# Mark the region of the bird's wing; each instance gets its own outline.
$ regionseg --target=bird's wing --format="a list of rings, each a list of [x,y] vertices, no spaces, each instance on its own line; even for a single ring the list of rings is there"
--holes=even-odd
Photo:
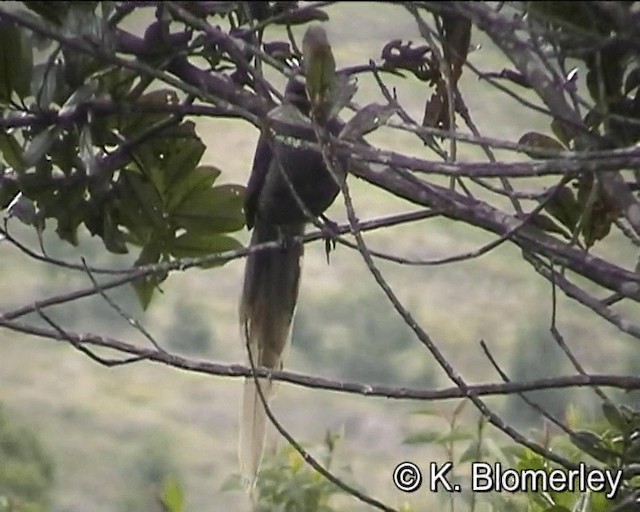
[[[262,191],[272,158],[272,149],[267,137],[262,133],[259,139],[257,145],[250,176],[246,189],[245,202],[244,206],[246,225],[250,229],[255,225],[255,221],[260,193]]]

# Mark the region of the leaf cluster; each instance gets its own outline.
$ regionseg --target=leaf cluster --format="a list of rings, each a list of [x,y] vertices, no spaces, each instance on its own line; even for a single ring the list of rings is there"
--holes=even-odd
[[[256,512],[293,512],[301,510],[323,512],[338,512],[331,503],[332,496],[345,493],[344,491],[311,468],[294,448],[287,445],[274,454],[267,457],[259,473],[255,488]],[[320,449],[322,453],[319,462],[330,471],[335,457],[335,450],[341,438],[340,434],[328,432]],[[223,484],[222,491],[239,490],[241,486],[239,475],[233,475]],[[342,468],[348,473],[348,468]]]
[[[555,118],[550,126],[556,138],[535,132],[526,133],[519,142],[532,148],[530,156],[540,158],[535,149],[545,149],[553,151],[621,148],[634,145],[640,141],[640,48],[632,35],[639,19],[632,11],[634,2],[609,2],[607,6],[596,2],[530,2],[528,10],[533,31],[545,31],[545,47],[556,55],[561,64],[578,63],[566,76],[563,86],[567,91],[574,92],[579,67],[584,70],[587,89],[591,101],[582,119],[588,130],[586,134],[578,132],[562,119]],[[540,213],[533,221],[547,231],[560,233],[567,238],[577,240],[580,236],[586,249],[608,235],[613,224],[622,214],[611,197],[607,195],[600,184],[596,173],[579,173],[570,183],[559,188],[544,207],[550,217]],[[629,184],[633,190],[639,190],[637,180]],[[585,140],[590,141],[585,148]]]
[[[152,81],[136,72],[61,46],[3,20],[0,24],[0,104],[7,117],[34,115],[38,121],[14,130],[0,132],[0,165],[3,172],[0,184],[0,209],[43,232],[49,220],[55,221],[57,236],[73,245],[77,245],[81,227],[100,238],[109,252],[123,255],[135,247],[140,250],[135,264],[144,265],[170,261],[175,258],[196,257],[240,247],[240,243],[228,234],[244,227],[242,208],[244,187],[232,184],[216,185],[222,170],[200,163],[206,148],[192,121],[186,121],[174,112],[191,101],[172,89],[152,88]],[[112,5],[107,2],[26,2],[31,17],[52,28],[113,50],[115,46],[116,27],[112,26]],[[143,308],[147,307],[156,288],[167,275],[153,275],[134,283]],[[104,115],[99,112],[101,104],[109,104],[113,109]],[[149,56],[150,62],[157,63],[157,56]],[[36,63],[44,55],[44,62]]]

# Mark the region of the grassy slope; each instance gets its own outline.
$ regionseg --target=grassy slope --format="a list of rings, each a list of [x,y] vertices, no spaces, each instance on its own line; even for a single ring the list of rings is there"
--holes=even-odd
[[[155,442],[168,449],[183,477],[191,510],[227,510],[242,510],[245,498],[233,493],[220,493],[217,489],[235,466],[237,414],[241,380],[201,377],[146,363],[118,369],[103,369],[69,347],[1,332],[0,398],[22,419],[38,427],[58,466],[55,511],[117,511],[126,493],[136,492],[131,483],[141,449]],[[383,263],[382,267],[399,294],[465,377],[472,381],[495,379],[480,351],[478,341],[485,338],[503,363],[508,365],[514,346],[525,355],[550,348],[543,326],[549,312],[549,288],[522,262],[516,249],[505,246],[478,260],[444,267],[404,268]],[[408,457],[426,462],[428,452],[411,450],[399,445],[409,422],[405,414],[417,405],[365,399],[282,386],[275,408],[293,434],[307,441],[319,440],[325,429],[344,426],[347,440],[341,452],[341,462],[351,462],[356,479],[393,504],[406,498],[391,488],[390,473],[395,461]],[[236,328],[236,305],[243,263],[236,261],[221,270],[189,272],[172,276],[150,311],[141,317],[158,338],[166,342],[179,305],[192,307],[214,337],[214,359],[233,362],[243,360]],[[340,66],[363,62],[378,55],[382,40],[416,37],[411,20],[398,9],[378,5],[370,9],[352,4],[333,8],[329,28]],[[319,243],[308,249],[301,295],[301,311],[313,318],[310,305],[333,298],[377,294],[382,296],[357,255],[340,247],[328,268]],[[370,244],[417,257],[436,257],[472,249],[491,238],[449,221],[438,220],[369,235]],[[1,309],[33,300],[45,291],[52,294],[87,282],[82,277],[47,273],[3,244],[0,248],[0,287],[12,292],[3,296]],[[620,363],[624,340],[576,306],[561,299],[561,324],[571,335],[572,345],[588,367],[610,372]],[[254,129],[232,121],[202,121],[198,126],[209,147],[204,162],[222,167],[225,180],[245,182],[257,134]],[[462,91],[483,134],[515,140],[527,129],[546,130],[546,121],[535,116],[514,118],[512,101],[498,100],[469,73],[463,76]],[[83,301],[63,315],[74,315],[74,325],[115,336],[139,340],[96,301]],[[361,219],[411,208],[361,183],[351,180]],[[400,99],[416,118],[420,118],[427,87],[396,82]],[[419,154],[424,150],[409,137],[387,132],[375,135],[376,143]],[[473,62],[482,69],[503,67],[489,43],[476,34],[484,48],[473,54]],[[331,368],[312,368],[294,348],[288,368],[349,379],[349,375],[335,375]],[[370,81],[362,79],[359,103],[379,99]],[[416,344],[411,358],[431,367],[430,357]],[[345,217],[339,200],[332,210],[335,218]],[[602,340],[606,338],[607,366],[602,366]],[[463,152],[463,158],[479,157],[477,152]],[[118,296],[131,304],[127,289]],[[410,422],[425,429],[428,420]],[[62,254],[73,255],[67,248],[57,247]],[[630,255],[620,254],[622,261],[631,262]],[[386,342],[372,338],[371,344]]]

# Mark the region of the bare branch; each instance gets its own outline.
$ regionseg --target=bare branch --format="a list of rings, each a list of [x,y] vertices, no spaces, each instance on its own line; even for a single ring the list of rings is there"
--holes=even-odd
[[[404,400],[444,400],[465,398],[471,393],[478,397],[503,395],[549,389],[559,389],[600,386],[626,390],[640,390],[640,377],[601,374],[564,376],[534,380],[526,382],[507,382],[469,385],[465,391],[456,386],[437,390],[427,390],[419,388],[396,387],[336,380],[315,376],[310,376],[288,371],[275,371],[264,368],[255,368],[255,376],[283,382],[308,388],[332,391],[370,397]],[[112,338],[91,333],[82,334],[69,331],[62,333],[54,328],[50,329],[0,317],[0,325],[13,331],[69,343],[73,340],[76,344],[86,344],[110,349],[148,361],[191,372],[228,378],[242,378],[251,377],[254,373],[250,367],[233,363],[220,363],[189,358],[168,352],[161,352],[153,348],[144,348]]]

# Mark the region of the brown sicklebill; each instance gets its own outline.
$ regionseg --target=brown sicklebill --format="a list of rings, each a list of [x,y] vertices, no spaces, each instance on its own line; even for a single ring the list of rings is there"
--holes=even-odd
[[[310,217],[318,217],[332,204],[340,189],[339,182],[345,178],[346,162],[341,160],[333,168],[334,175],[326,166],[320,152],[300,144],[300,140],[314,143],[317,139],[312,124],[300,125],[274,122],[271,127],[278,137],[263,132],[257,144],[245,200],[246,227],[253,230],[251,241],[252,246],[266,242],[279,242],[278,247],[255,251],[247,256],[239,313],[242,334],[253,363],[257,367],[279,370],[283,367],[282,356],[289,341],[298,292],[304,246],[294,238],[303,234]],[[255,378],[247,377],[244,384],[239,452],[242,474],[253,486],[256,478],[263,452],[266,424],[266,414],[258,393]],[[284,109],[294,107],[304,116],[310,116],[311,106],[303,78],[292,78],[287,85],[284,98]],[[273,383],[268,379],[262,378],[258,382],[266,400],[273,394]],[[324,127],[331,135],[337,135],[341,127],[341,122],[334,118],[324,123]]]

